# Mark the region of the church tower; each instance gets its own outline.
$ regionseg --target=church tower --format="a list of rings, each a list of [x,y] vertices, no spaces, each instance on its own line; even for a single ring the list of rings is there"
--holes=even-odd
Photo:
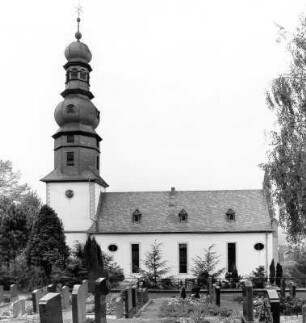
[[[100,123],[100,112],[91,101],[94,97],[90,90],[90,73],[92,69],[90,63],[92,55],[87,45],[80,41],[82,36],[79,30],[80,17],[77,17],[78,29],[75,35],[76,41],[72,42],[65,50],[65,55],[67,62],[64,66],[66,73],[65,89],[61,94],[64,100],[57,105],[54,116],[59,128],[53,136],[54,140],[54,170],[41,180],[46,183],[46,194],[47,204],[55,210],[63,222],[65,232],[69,234],[78,234],[85,233],[94,222],[100,193],[104,191],[108,185],[100,176],[100,144],[101,138],[95,130]]]

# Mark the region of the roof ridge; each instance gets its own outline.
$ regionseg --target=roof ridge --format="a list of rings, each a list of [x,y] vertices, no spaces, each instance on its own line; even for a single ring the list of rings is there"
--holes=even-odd
[[[263,191],[263,189],[239,189],[227,190],[223,189],[225,190],[177,190],[174,192],[189,192],[193,193],[198,192],[242,192],[257,191],[255,192]],[[103,192],[104,193],[169,193],[172,191],[168,190],[169,191],[162,190],[164,191],[158,190],[154,191],[150,190],[152,191],[121,191]]]

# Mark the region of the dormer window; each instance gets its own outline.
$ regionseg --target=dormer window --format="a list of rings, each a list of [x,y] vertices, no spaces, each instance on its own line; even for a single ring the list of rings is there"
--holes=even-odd
[[[231,221],[235,221],[235,211],[232,209],[228,209],[226,213],[226,220]]]
[[[179,218],[180,222],[187,222],[188,218],[188,216],[187,212],[183,209],[182,209],[179,214]]]
[[[139,209],[137,209],[133,212],[132,219],[133,223],[139,223],[141,222],[141,218],[142,214],[140,213]]]

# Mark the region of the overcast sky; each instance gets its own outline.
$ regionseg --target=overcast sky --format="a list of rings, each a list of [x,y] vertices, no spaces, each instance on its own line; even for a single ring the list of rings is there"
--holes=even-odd
[[[287,69],[289,57],[283,44],[277,44],[277,23],[293,31],[300,15],[305,9],[305,1],[295,0],[153,0],[89,0],[80,2],[83,7],[81,26],[82,38],[92,52],[91,90],[95,96],[93,102],[101,112],[101,121],[97,131],[103,139],[101,146],[101,175],[110,186],[108,191],[169,190],[172,185],[179,190],[248,189],[262,188],[263,174],[258,165],[266,160],[265,130],[271,130],[274,118],[265,103],[265,93],[276,76]],[[45,184],[38,181],[53,169],[53,135],[58,129],[53,116],[55,107],[62,99],[59,93],[64,90],[65,72],[62,67],[65,63],[64,49],[74,38],[77,1],[10,0],[2,3],[0,24],[1,38],[0,62],[1,66],[1,120],[0,135],[1,159],[12,159],[14,167],[22,172],[23,178],[45,200]]]

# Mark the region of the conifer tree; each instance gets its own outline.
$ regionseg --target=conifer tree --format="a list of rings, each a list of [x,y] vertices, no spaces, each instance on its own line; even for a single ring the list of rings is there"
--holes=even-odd
[[[276,275],[275,268],[274,260],[273,258],[269,267],[269,274],[270,284],[273,285],[275,280],[275,273]]]
[[[54,265],[62,269],[64,268],[69,254],[69,247],[66,245],[65,236],[62,223],[52,208],[46,205],[44,205],[41,209],[33,226],[26,252],[27,256],[27,260],[29,264],[43,268],[44,271],[49,281],[53,265]]]
[[[277,262],[276,269],[276,285],[280,287],[281,283],[281,279],[283,275],[283,271],[282,266],[278,263]]]
[[[25,247],[27,242],[29,238],[29,231],[27,226],[27,222],[25,214],[17,207],[13,203],[9,208],[7,212],[3,214],[0,218],[0,258],[2,262],[6,264],[7,267],[9,267],[10,262],[15,260],[16,256],[18,256]]]
[[[152,245],[151,244],[151,249],[150,251],[146,253],[146,257],[143,263],[147,270],[141,269],[140,268],[140,272],[142,275],[144,280],[145,280],[150,283],[153,283],[153,287],[157,287],[157,283],[158,279],[162,278],[165,274],[169,272],[170,268],[166,267],[167,262],[166,260],[162,260],[162,256],[161,247],[162,243],[158,243],[156,239]]]

